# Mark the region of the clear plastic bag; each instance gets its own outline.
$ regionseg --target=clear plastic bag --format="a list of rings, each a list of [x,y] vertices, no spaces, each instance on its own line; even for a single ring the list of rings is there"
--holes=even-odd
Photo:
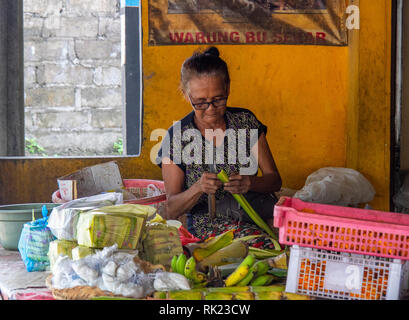
[[[375,195],[375,190],[371,184],[362,174],[355,170],[347,168],[327,167],[318,170],[307,177],[304,187],[295,193],[294,197],[309,202],[346,206],[357,206],[358,204],[371,202]]]
[[[162,195],[162,193],[160,189],[156,186],[153,184],[149,184],[147,187],[147,197],[154,197]]]
[[[156,274],[155,279],[153,284],[155,291],[164,291],[185,290],[190,290],[191,288],[190,283],[187,278],[180,274],[171,272],[161,272]]]
[[[144,273],[142,266],[135,262],[134,257],[137,255],[118,250],[118,245],[113,245],[97,252],[82,259],[73,261],[66,256],[60,256],[57,260],[52,270],[53,274],[52,283],[53,287],[57,289],[65,289],[80,286],[98,287],[102,290],[111,292],[117,295],[139,299],[152,294],[155,290],[153,285],[157,273]]]
[[[136,249],[146,223],[147,217],[156,214],[156,209],[150,206],[135,204],[123,204],[113,206],[103,207],[89,211],[80,215],[77,224],[77,241],[79,245],[96,248],[102,248],[111,246],[116,243],[119,248],[128,249]]]
[[[408,213],[409,209],[409,174],[406,174],[403,180],[402,186],[400,188],[399,192],[393,197],[393,201],[395,205],[398,212]]]
[[[49,217],[48,226],[56,238],[60,240],[76,241],[76,226],[78,222],[80,214],[87,211],[101,207],[120,204],[123,204],[123,197],[122,193],[106,193],[102,194],[78,199],[67,202],[53,209]]]

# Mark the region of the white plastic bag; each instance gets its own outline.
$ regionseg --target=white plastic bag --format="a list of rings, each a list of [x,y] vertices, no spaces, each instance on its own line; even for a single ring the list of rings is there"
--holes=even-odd
[[[375,195],[375,190],[371,184],[362,174],[355,170],[347,168],[327,167],[318,170],[307,177],[305,185],[303,188],[295,193],[294,197],[307,202],[345,206],[356,206],[361,203],[366,203],[372,201]]]
[[[408,211],[404,209],[409,209],[409,174],[406,174],[402,185],[398,193],[393,197],[393,201],[395,205],[395,206],[400,207],[398,208],[404,212]]]
[[[65,203],[53,209],[49,217],[48,226],[54,236],[60,240],[76,241],[76,226],[81,212],[87,211],[101,207],[120,204],[123,204],[123,197],[122,193],[105,193],[94,196],[76,199]]]
[[[191,288],[189,281],[187,278],[180,274],[171,272],[159,272],[158,274],[157,272],[153,285],[155,290],[158,291],[163,291],[184,290],[190,290]]]
[[[58,289],[70,288],[81,285],[100,288],[102,290],[109,291],[117,295],[139,299],[152,294],[154,291],[154,283],[157,273],[144,273],[142,267],[134,261],[135,254],[123,251],[119,251],[116,244],[98,251],[94,254],[78,260],[73,261],[66,256],[59,256],[52,270],[53,275],[52,282],[53,286]]]
[[[147,187],[147,197],[154,197],[162,195],[162,193],[158,187],[157,187],[153,184],[149,184]]]

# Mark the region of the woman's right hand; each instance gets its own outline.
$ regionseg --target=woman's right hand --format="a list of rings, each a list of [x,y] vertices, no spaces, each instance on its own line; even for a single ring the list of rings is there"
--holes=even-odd
[[[218,189],[222,186],[222,182],[217,178],[217,174],[216,173],[212,173],[204,172],[201,177],[197,182],[198,187],[199,187],[201,192],[209,194],[215,194]]]

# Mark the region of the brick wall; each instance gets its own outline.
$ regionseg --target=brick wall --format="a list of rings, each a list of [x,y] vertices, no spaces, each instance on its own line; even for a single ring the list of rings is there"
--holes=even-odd
[[[25,79],[25,116],[26,138],[35,138],[37,143],[45,149],[45,153],[50,156],[59,155],[108,155],[114,153],[113,145],[122,135],[121,57],[121,49],[120,0],[24,0],[24,39]]]

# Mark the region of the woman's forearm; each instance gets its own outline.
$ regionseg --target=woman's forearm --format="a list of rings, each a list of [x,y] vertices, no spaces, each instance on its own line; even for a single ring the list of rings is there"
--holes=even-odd
[[[196,204],[203,193],[197,183],[196,183],[185,191],[174,195],[169,196],[166,202],[166,219],[176,219],[190,210]]]
[[[262,193],[268,193],[275,192],[279,191],[282,185],[282,181],[280,176],[278,174],[274,173],[269,173],[271,174],[265,174],[262,176],[251,176],[251,182],[249,190]]]

